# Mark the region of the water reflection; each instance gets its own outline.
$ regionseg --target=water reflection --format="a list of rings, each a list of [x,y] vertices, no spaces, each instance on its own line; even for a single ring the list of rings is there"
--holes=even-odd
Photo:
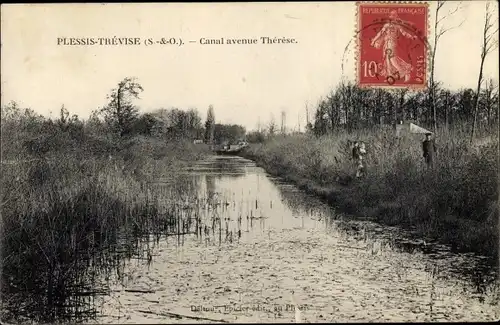
[[[207,248],[236,245],[240,243],[261,243],[263,239],[296,229],[320,229],[329,236],[344,236],[357,249],[373,252],[381,247],[389,247],[394,251],[423,255],[428,273],[437,278],[462,285],[466,291],[477,293],[478,299],[483,299],[488,286],[497,278],[496,267],[492,265],[492,260],[468,254],[455,254],[447,247],[427,242],[395,227],[388,227],[364,220],[357,220],[342,214],[315,197],[306,194],[278,178],[272,178],[251,162],[240,158],[222,157],[213,157],[187,167],[171,178],[162,178],[144,187],[149,203],[142,209],[130,212],[134,218],[125,218],[121,228],[106,229],[97,224],[88,226],[84,229],[76,228],[61,234],[59,254],[47,263],[42,250],[32,249],[16,268],[2,270],[2,307],[31,320],[46,321],[62,320],[83,321],[103,315],[95,298],[110,296],[113,283],[126,281],[130,275],[127,269],[131,259],[148,266],[165,253],[157,249],[163,241],[176,247],[189,247],[194,242]],[[161,277],[169,278],[168,265]],[[316,268],[318,261],[313,260],[311,266]],[[296,243],[303,246],[310,243]],[[25,283],[30,279],[29,288]],[[32,243],[30,247],[36,247],[36,243]]]
[[[58,320],[78,321],[96,316],[95,305],[95,297],[108,293],[106,281],[114,271],[119,273],[124,264],[123,258],[137,257],[142,245],[133,240],[131,235],[118,229],[101,229],[98,225],[88,224],[86,229],[76,228],[68,230],[62,229],[58,233],[59,238],[47,238],[47,242],[34,242],[29,238],[24,238],[24,247],[17,247],[25,251],[17,261],[8,260],[9,256],[3,261],[2,276],[2,309],[8,319],[12,318],[17,321],[31,320],[39,322],[51,322]],[[15,251],[13,247],[2,247],[4,252]]]
[[[428,259],[429,270],[433,270],[435,277],[447,279],[459,279],[470,284],[469,289],[479,294],[484,293],[487,287],[497,280],[498,272],[498,266],[495,258],[489,258],[467,254],[455,254],[449,247],[422,239],[410,232],[394,227],[389,227],[365,220],[357,220],[350,216],[344,216],[314,196],[306,194],[279,178],[271,177],[250,162],[239,158],[218,158],[214,164],[215,168],[210,170],[210,161],[203,163],[204,168],[208,171],[205,175],[206,191],[209,195],[216,193],[220,195],[221,201],[231,208],[226,208],[227,221],[224,227],[239,231],[248,232],[256,226],[261,231],[286,228],[293,224],[304,228],[308,224],[314,227],[321,223],[327,232],[334,229],[354,238],[367,242],[378,242],[383,246],[389,245],[391,249],[409,253],[421,253],[426,255]],[[241,220],[248,220],[241,230],[237,227],[239,223],[231,224],[230,220]],[[234,178],[235,171],[243,172],[246,177]],[[226,163],[228,173],[224,173],[223,164]]]
[[[424,240],[411,232],[395,227],[389,227],[365,220],[358,220],[351,216],[345,217],[334,209],[313,196],[305,194],[278,178],[272,178],[273,183],[280,189],[281,198],[295,214],[304,214],[314,218],[327,218],[330,222],[329,229],[334,224],[336,228],[352,237],[365,241],[377,241],[390,245],[393,250],[410,253],[421,253],[426,255],[429,260],[430,269],[436,269],[441,270],[434,275],[443,278],[457,278],[470,283],[474,291],[480,294],[484,293],[487,287],[496,281],[498,277],[498,269],[497,258],[491,257],[477,256],[473,254],[456,254],[450,247]]]
[[[306,194],[279,178],[270,177],[265,171],[246,160],[238,158],[218,158],[206,161],[202,165],[205,171],[204,179],[206,184],[206,191],[198,195],[208,195],[217,194],[225,207],[227,218],[226,227],[233,227],[237,232],[242,230],[237,228],[238,223],[231,225],[231,220],[248,220],[243,232],[248,232],[256,226],[262,231],[272,229],[282,229],[294,224],[305,227],[305,223],[315,226],[321,221],[326,231],[336,230],[341,231],[354,238],[368,242],[378,241],[383,245],[389,245],[392,249],[410,253],[421,253],[426,255],[429,260],[429,269],[438,270],[437,276],[443,278],[457,278],[468,282],[479,293],[484,292],[485,288],[497,279],[498,272],[495,258],[487,258],[470,254],[455,254],[449,247],[430,242],[416,236],[412,233],[395,227],[389,227],[365,220],[357,220],[343,215],[314,196]],[[242,173],[245,177],[234,177]]]
[[[125,198],[107,197],[108,193],[95,188],[92,193],[86,188],[69,202],[61,202],[47,211],[36,211],[36,224],[42,224],[36,237],[26,235],[32,230],[16,228],[18,224],[3,220],[3,230],[10,235],[2,240],[1,299],[2,321],[15,322],[35,321],[42,322],[68,321],[73,322],[83,321],[97,317],[98,300],[110,294],[110,281],[122,281],[124,277],[124,267],[127,262],[133,260],[151,262],[155,243],[149,240],[149,235],[153,234],[157,243],[161,237],[176,236],[181,240],[181,234],[191,227],[191,218],[186,218],[180,205],[187,198],[194,197],[194,192],[200,187],[195,178],[187,177],[168,180],[169,187],[145,187],[141,198]],[[98,209],[89,201],[99,195],[110,209],[105,217],[97,215]]]

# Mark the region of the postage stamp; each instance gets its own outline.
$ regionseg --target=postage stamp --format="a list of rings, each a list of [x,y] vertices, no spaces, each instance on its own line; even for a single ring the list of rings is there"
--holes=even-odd
[[[359,87],[408,88],[421,89],[427,87],[428,31],[428,3],[392,3],[370,2],[357,2],[357,9],[358,24],[357,31],[358,42],[357,61],[357,79]]]

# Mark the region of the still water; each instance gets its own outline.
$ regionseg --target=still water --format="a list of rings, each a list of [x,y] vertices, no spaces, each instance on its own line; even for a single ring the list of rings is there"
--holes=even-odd
[[[367,221],[355,220],[338,212],[318,199],[303,193],[294,186],[272,177],[252,162],[241,158],[216,156],[193,164],[176,175],[176,180],[163,178],[150,185],[150,190],[181,193],[182,198],[179,203],[177,231],[167,236],[150,235],[142,243],[150,248],[147,258],[127,259],[118,273],[107,280],[110,285],[108,293],[97,299],[97,323],[288,322],[408,321],[466,321],[495,320],[499,319],[498,288],[493,285],[496,273],[489,260],[472,254],[455,254],[443,246],[417,238],[396,228],[383,226]],[[177,186],[179,178],[183,179],[181,187]]]
[[[9,254],[3,258],[0,307],[3,323],[22,322],[51,323],[59,322],[112,323],[295,322],[404,321],[474,321],[499,319],[499,291],[494,260],[470,254],[453,253],[447,248],[398,229],[346,216],[316,198],[277,178],[273,178],[251,161],[236,157],[213,156],[196,162],[173,174],[168,168],[153,182],[141,185],[140,190],[122,189],[135,195],[121,197],[121,201],[133,206],[138,194],[137,202],[147,202],[140,209],[122,210],[105,226],[96,218],[54,230],[57,245],[47,257],[44,243],[32,243],[28,237],[21,240],[23,253],[13,262],[7,263]],[[76,208],[69,213],[74,221]],[[105,178],[112,186],[117,181]]]

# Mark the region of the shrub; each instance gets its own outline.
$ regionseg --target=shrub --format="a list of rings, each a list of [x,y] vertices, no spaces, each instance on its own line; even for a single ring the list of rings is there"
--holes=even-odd
[[[335,196],[338,204],[351,207],[354,205],[357,211],[365,211],[367,207],[376,207],[379,211],[376,217],[382,221],[417,227],[423,235],[428,235],[448,240],[454,244],[490,255],[497,254],[498,233],[492,230],[498,227],[498,186],[497,181],[498,173],[497,156],[498,140],[492,140],[480,146],[471,146],[461,132],[453,133],[448,131],[438,142],[439,155],[435,169],[427,169],[421,154],[421,139],[417,137],[394,138],[383,132],[363,131],[349,134],[336,134],[315,138],[301,135],[284,137],[276,136],[262,144],[251,146],[245,154],[259,162],[272,171],[293,180],[303,182],[312,181],[321,187],[314,187],[317,194],[324,193],[326,188]],[[367,176],[354,182],[355,167],[351,159],[351,143],[355,140],[363,140],[367,145],[366,165]],[[478,240],[479,235],[488,236],[489,240]],[[349,187],[339,191],[337,187],[350,184]],[[443,235],[444,228],[447,235]]]

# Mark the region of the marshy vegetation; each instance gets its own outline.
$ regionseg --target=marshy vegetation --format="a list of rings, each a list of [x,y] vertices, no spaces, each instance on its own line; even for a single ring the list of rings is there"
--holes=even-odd
[[[198,162],[188,169],[198,188],[198,199],[215,190],[219,192],[218,201],[222,203],[207,209],[202,204],[194,203],[186,213],[198,218],[203,226],[198,235],[189,235],[184,238],[168,237],[159,241],[155,249],[157,253],[151,265],[132,263],[126,271],[131,280],[116,285],[104,306],[104,317],[97,319],[104,323],[183,322],[189,321],[254,322],[292,322],[298,318],[305,322],[366,320],[384,320],[419,321],[493,319],[499,316],[495,310],[499,297],[495,281],[495,273],[484,259],[468,254],[452,254],[448,248],[406,233],[397,227],[389,227],[370,222],[356,220],[311,195],[307,195],[282,179],[268,177],[265,172],[246,159],[225,157],[214,157]],[[294,312],[298,306],[302,309],[301,316]]]
[[[429,97],[422,93],[409,93],[404,90],[395,92],[361,89],[350,83],[340,85],[318,104],[314,122],[309,124],[305,134],[263,136],[243,154],[247,157],[253,159],[269,171],[296,183],[302,188],[319,195],[346,211],[392,225],[400,225],[413,230],[420,234],[438,239],[459,249],[478,252],[495,258],[498,254],[499,233],[498,229],[498,89],[490,82],[485,90],[479,95],[478,127],[475,138],[471,142],[471,119],[474,115],[474,91],[467,89],[455,92],[437,88],[438,129],[436,140],[438,147],[438,162],[434,169],[427,169],[423,160],[421,146],[422,136],[414,135],[396,137],[394,127],[400,119],[409,120],[433,130],[433,117]],[[362,179],[354,179],[355,169],[351,156],[350,141],[363,140],[367,145],[366,165],[367,175]]]
[[[57,119],[46,118],[29,109],[22,109],[15,102],[3,106],[1,124],[2,138],[1,215],[2,219],[1,254],[1,317],[3,321],[17,321],[28,320],[42,322],[83,319],[91,315],[93,296],[106,293],[106,284],[89,286],[104,275],[119,269],[123,258],[148,258],[149,254],[137,241],[147,234],[168,235],[177,234],[189,225],[190,219],[180,221],[178,217],[179,205],[189,193],[189,187],[175,172],[185,164],[204,157],[210,152],[206,145],[194,145],[193,140],[204,133],[197,110],[162,109],[152,113],[140,114],[133,102],[143,88],[133,79],[126,78],[111,92],[109,104],[103,108],[94,112],[90,119],[82,121],[63,106]],[[154,191],[148,183],[159,177],[170,179],[169,191]]]
[[[235,140],[244,136],[245,130],[240,126],[216,124],[212,106],[204,127],[196,110],[163,109],[141,115],[133,102],[143,89],[135,80],[126,78],[111,92],[109,104],[84,122],[62,107],[58,119],[45,118],[12,102],[2,108],[1,243],[1,319],[8,322],[25,321],[45,322],[86,320],[98,317],[96,305],[100,296],[109,296],[114,290],[109,279],[124,281],[128,277],[127,260],[136,259],[149,266],[164,237],[181,242],[186,234],[202,239],[205,258],[212,255],[217,261],[232,258],[257,263],[246,251],[258,247],[261,255],[274,251],[266,240],[276,240],[271,244],[284,248],[268,261],[275,261],[286,256],[290,265],[300,264],[305,273],[306,265],[287,251],[307,236],[307,242],[315,242],[320,249],[307,262],[325,261],[326,243],[333,241],[334,253],[348,259],[358,255],[377,256],[381,245],[370,242],[362,229],[365,246],[340,250],[353,236],[350,223],[334,239],[317,231],[314,218],[298,220],[297,215],[313,215],[297,197],[288,199],[247,187],[258,185],[260,177],[247,176],[244,168],[232,170],[228,161],[206,160],[210,150],[205,144],[193,144],[193,138],[218,142]],[[263,136],[255,133],[256,142],[244,153],[273,173],[327,199],[336,207],[395,225],[401,225],[460,247],[493,256],[497,253],[498,232],[496,139],[482,146],[471,146],[464,131],[458,130],[455,122],[439,133],[439,163],[434,170],[425,170],[421,157],[419,139],[403,138],[394,142],[393,133],[373,126],[380,118],[366,113],[397,116],[395,99],[385,92],[359,90],[352,86],[342,88],[318,106],[315,123],[308,125],[308,134]],[[364,179],[354,181],[348,143],[352,139],[363,139],[368,145],[368,173]],[[232,244],[252,235],[257,244],[251,240],[240,250],[231,251],[226,255],[208,248],[208,242]],[[213,196],[222,180],[206,173],[214,172],[230,174],[227,191],[215,200]],[[409,97],[403,94],[405,107],[412,107],[419,96]],[[287,231],[298,237],[282,246],[279,241],[285,239]],[[491,122],[496,113],[489,109],[480,114]],[[129,289],[130,293],[151,294],[149,289]],[[163,272],[161,259],[176,259],[161,253],[158,274]],[[370,105],[395,109],[389,112],[376,111]],[[178,291],[162,298],[175,303]],[[177,279],[185,269],[177,267],[171,279]],[[259,265],[259,271],[277,267],[273,264]],[[262,228],[257,234],[249,235],[251,226]],[[321,216],[324,222],[331,225],[332,215]],[[354,110],[360,102],[366,103],[363,111]],[[354,97],[347,101],[338,101],[340,95]],[[226,268],[220,279],[233,272]],[[290,207],[280,209],[281,199]],[[241,186],[241,197],[236,193],[235,186]],[[429,115],[417,110],[415,117]],[[197,180],[196,173],[203,175],[204,181]],[[190,247],[198,255],[200,246]],[[152,281],[174,281],[167,277]],[[272,292],[281,300],[283,292]],[[195,161],[200,162],[196,170],[191,168]],[[304,222],[311,227],[304,234]],[[320,275],[311,274],[311,279],[318,280]],[[202,261],[185,262],[188,266]],[[265,273],[272,279],[277,274]],[[228,259],[226,267],[233,267]]]

